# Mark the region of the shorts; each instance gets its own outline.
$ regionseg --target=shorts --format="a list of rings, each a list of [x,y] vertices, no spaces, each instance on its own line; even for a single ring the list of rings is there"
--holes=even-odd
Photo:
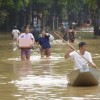
[[[28,56],[30,56],[31,52],[31,49],[29,48],[24,48],[26,49],[21,49],[21,53],[22,57],[23,55]]]
[[[42,57],[46,56],[47,57],[51,56],[51,48],[45,48],[47,49],[42,49],[41,51],[41,55]]]

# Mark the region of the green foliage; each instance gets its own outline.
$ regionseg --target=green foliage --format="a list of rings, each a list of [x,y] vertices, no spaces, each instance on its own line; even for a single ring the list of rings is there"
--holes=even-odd
[[[33,7],[35,11],[40,12],[41,12],[51,7],[52,1],[53,0],[31,0],[32,4],[32,9]]]
[[[67,1],[68,0],[58,0],[58,5],[61,7],[66,7]]]
[[[1,8],[6,9],[3,7],[6,7],[8,9],[14,9],[18,11],[21,9],[23,8],[21,7],[26,7],[29,3],[30,0],[1,0],[0,5]]]
[[[4,24],[5,21],[8,14],[6,11],[1,11],[0,9],[0,27],[3,23]]]
[[[68,10],[72,12],[79,12],[83,10],[83,5],[85,4],[84,0],[68,0],[67,7]]]
[[[13,5],[13,0],[1,0],[0,3],[0,7],[2,8],[3,7],[7,7],[5,6],[9,7],[12,7]]]
[[[86,0],[87,1],[85,2],[89,4],[89,8],[90,10],[94,10],[98,8],[97,7],[96,0]]]
[[[18,11],[22,9],[22,7],[27,7],[29,4],[30,3],[29,0],[13,0],[13,8],[17,10]]]

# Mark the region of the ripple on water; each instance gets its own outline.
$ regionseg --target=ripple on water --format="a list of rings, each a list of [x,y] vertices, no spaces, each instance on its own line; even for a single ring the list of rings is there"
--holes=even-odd
[[[93,58],[100,58],[100,54],[95,54],[94,53]]]
[[[50,58],[47,58],[45,57],[41,59],[40,55],[34,55],[30,57],[30,61],[33,61],[38,62],[42,60],[51,60],[52,61],[61,59],[65,58],[60,56],[60,55],[53,54]],[[18,58],[8,58],[9,61],[20,61],[21,60],[19,56]]]
[[[11,83],[15,83],[17,87],[18,86],[20,88],[28,88],[32,86],[32,88],[35,84],[36,85],[43,87],[45,86],[46,87],[51,87],[55,86],[62,87],[66,87],[67,83],[68,83],[66,79],[66,76],[56,76],[44,75],[38,76],[32,75],[34,76],[30,75],[32,76],[22,77],[21,76],[20,80],[16,80],[11,82]]]

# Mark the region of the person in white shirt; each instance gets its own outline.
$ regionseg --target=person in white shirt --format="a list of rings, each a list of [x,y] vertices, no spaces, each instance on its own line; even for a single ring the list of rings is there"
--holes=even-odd
[[[87,50],[87,44],[84,42],[80,42],[79,45],[79,50],[75,51],[74,51],[71,49],[69,49],[67,53],[65,55],[65,59],[69,57],[71,57],[73,59],[74,63],[74,69],[77,70],[75,69],[80,69],[84,67],[88,67],[89,65],[89,64],[94,67],[97,68],[92,59],[91,55]]]
[[[25,28],[25,33],[21,33],[18,38],[17,41],[17,45],[21,50],[21,60],[23,61],[28,60],[29,61],[30,60],[31,50],[34,44],[34,40],[35,41],[33,34],[32,36],[32,33],[30,33],[30,28],[31,27],[27,26]],[[24,39],[29,40],[29,39],[33,42],[29,45],[31,46],[25,47],[19,47],[19,43],[20,39],[26,40]],[[24,45],[28,43],[30,41],[25,41]]]
[[[16,42],[19,35],[20,35],[20,31],[16,28],[18,27],[16,25],[12,31],[12,36],[14,41]]]

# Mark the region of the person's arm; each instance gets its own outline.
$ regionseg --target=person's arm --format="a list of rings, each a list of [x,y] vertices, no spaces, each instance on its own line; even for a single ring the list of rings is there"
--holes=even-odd
[[[19,40],[22,36],[22,32],[17,39],[16,42],[17,47],[19,48]]]
[[[35,41],[35,39],[33,35],[32,34],[31,32],[30,38],[31,36],[32,44],[29,46],[33,48]]]
[[[95,68],[97,68],[96,64],[93,62],[91,54],[89,52],[88,58],[89,56],[88,61],[89,65]]]
[[[96,65],[92,60],[89,64],[91,66],[98,69]],[[92,58],[91,57],[91,59],[92,59]]]
[[[65,57],[66,60],[69,56],[69,54],[74,50],[70,48],[70,50],[69,48],[67,52],[66,52],[64,57]]]
[[[40,51],[43,49],[41,43],[38,41],[37,45]]]
[[[18,33],[20,36],[20,31],[18,29]]]
[[[90,65],[95,68],[97,68],[96,64],[93,63],[93,61]]]
[[[94,62],[90,62],[89,65],[97,69],[99,69]]]
[[[16,44],[19,49],[19,38],[17,38]]]
[[[33,35],[32,41],[32,45],[34,45],[35,41],[35,39]]]

